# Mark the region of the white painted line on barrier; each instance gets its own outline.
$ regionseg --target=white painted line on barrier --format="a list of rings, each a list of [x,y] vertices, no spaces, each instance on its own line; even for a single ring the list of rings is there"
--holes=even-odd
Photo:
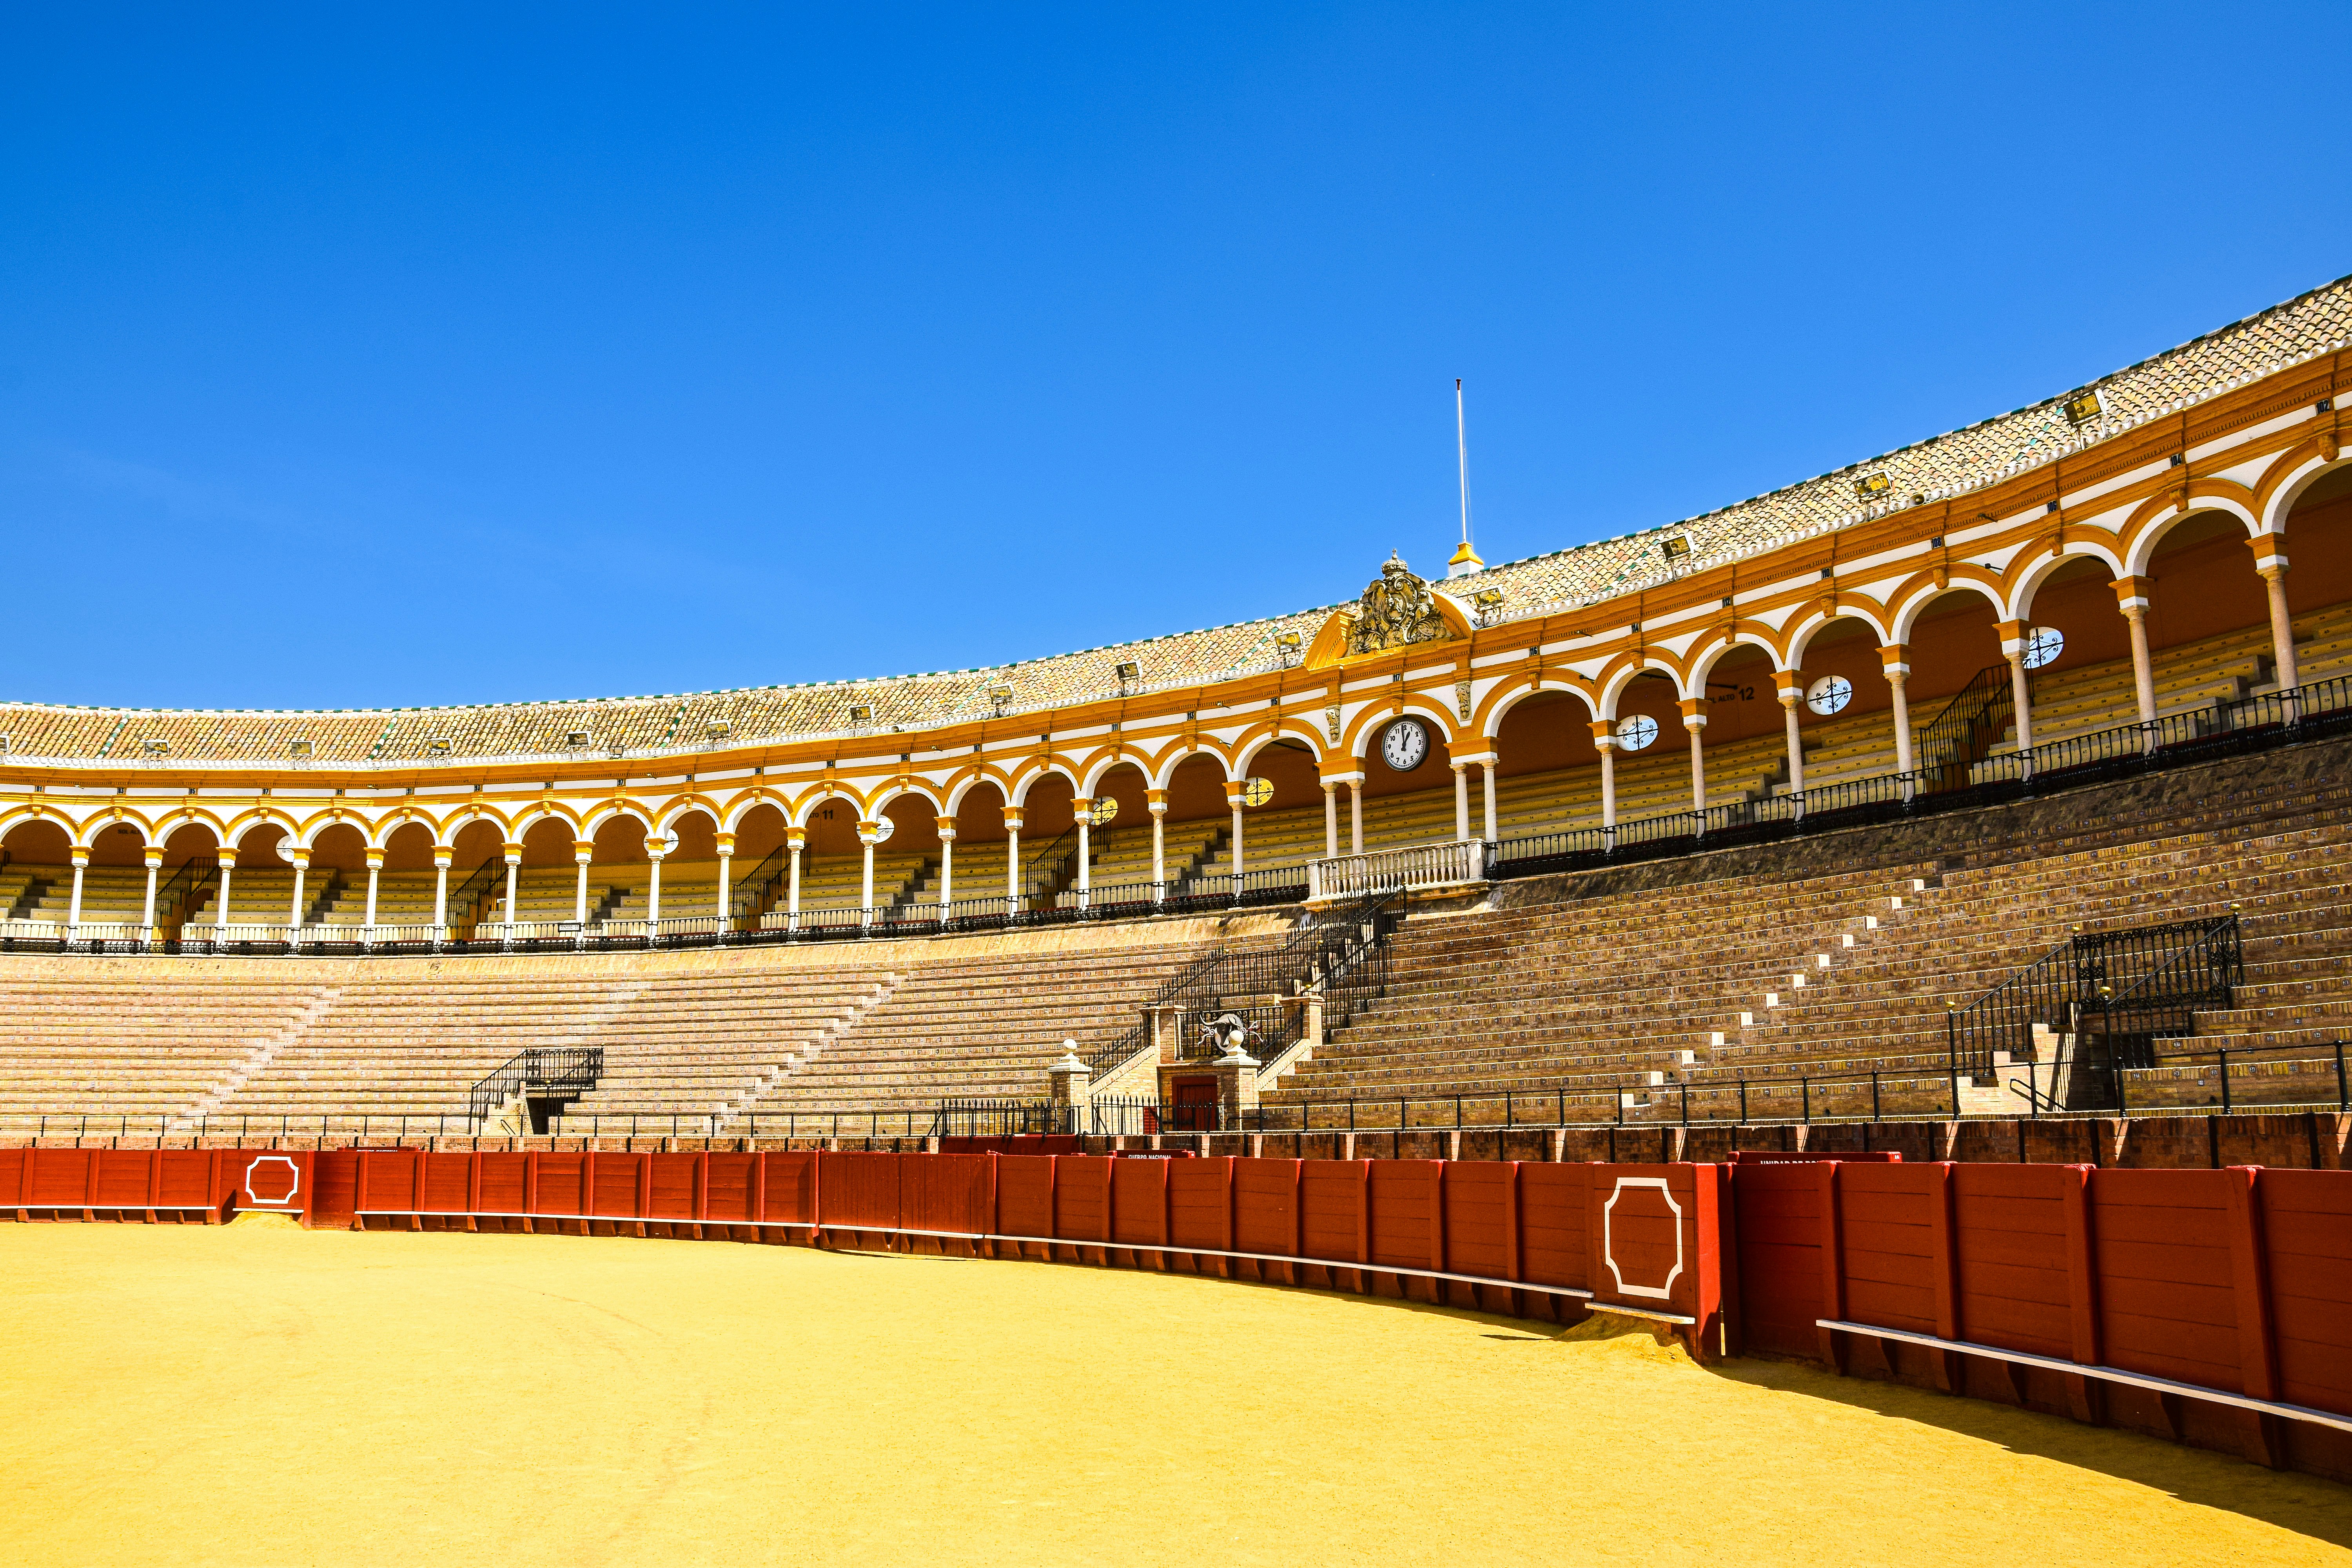
[[[2083,1376],[2326,1426],[2352,1433],[2352,1416],[2231,1393],[2226,1391],[2097,1364],[2078,1363],[2033,1353],[1850,1321],[1823,1319],[1815,1321],[1818,1328],[1888,1339],[1927,1347],[2021,1363],[2068,1374]]]

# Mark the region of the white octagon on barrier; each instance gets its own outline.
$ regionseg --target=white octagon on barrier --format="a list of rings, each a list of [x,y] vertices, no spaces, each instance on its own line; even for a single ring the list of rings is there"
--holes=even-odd
[[[1604,1207],[1604,1259],[1621,1294],[1663,1300],[1670,1300],[1672,1289],[1684,1267],[1682,1227],[1683,1210],[1672,1196],[1666,1179],[1652,1177],[1619,1177]],[[1673,1216],[1672,1227],[1675,1238],[1675,1262],[1661,1288],[1626,1282],[1613,1255],[1613,1211],[1627,1189],[1654,1188]]]
[[[299,1165],[289,1157],[279,1154],[267,1154],[257,1157],[249,1163],[244,1176],[244,1190],[248,1199],[257,1205],[283,1207],[291,1204],[299,1194],[300,1175]],[[286,1186],[283,1195],[276,1197],[262,1196],[254,1190],[254,1176],[257,1168],[266,1163],[278,1163],[286,1167]]]

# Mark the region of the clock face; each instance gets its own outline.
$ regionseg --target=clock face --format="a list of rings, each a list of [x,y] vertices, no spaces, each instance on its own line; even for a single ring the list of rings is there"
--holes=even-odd
[[[1428,755],[1428,733],[1419,721],[1408,718],[1393,722],[1384,733],[1381,743],[1382,756],[1391,769],[1400,773],[1410,772],[1418,767]]]

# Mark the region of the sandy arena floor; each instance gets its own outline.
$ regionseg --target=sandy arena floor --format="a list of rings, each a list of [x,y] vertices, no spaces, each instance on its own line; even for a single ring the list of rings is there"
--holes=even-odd
[[[1151,1273],[631,1239],[0,1225],[2,1562],[284,1563],[833,1562],[898,1563],[2257,1563],[2352,1561],[2352,1489],[2071,1423],[1762,1362],[1704,1372],[1642,1337],[1572,1342],[1504,1319]]]

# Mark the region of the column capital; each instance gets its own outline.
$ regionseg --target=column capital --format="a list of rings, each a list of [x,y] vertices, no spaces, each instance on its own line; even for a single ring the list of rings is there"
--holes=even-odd
[[[593,857],[594,847],[593,841],[575,839],[572,847],[576,859],[583,864],[588,863]]]
[[[151,846],[143,851],[143,861],[146,868],[152,870],[160,868],[163,854],[163,847]],[[376,865],[381,863],[381,851],[370,851],[370,855],[377,857]]]
[[[883,826],[879,820],[861,818],[856,825],[856,834],[861,843],[869,848],[879,841]]]
[[[1238,808],[1243,805],[1243,795],[1247,786],[1247,780],[1224,780],[1224,792],[1230,807]]]
[[[433,862],[436,868],[446,869],[451,865],[454,858],[454,847],[437,845],[433,847]],[[231,864],[231,860],[224,859],[223,865]]]
[[[804,848],[807,839],[808,830],[803,826],[791,826],[786,829],[785,837],[788,848],[794,850]]]
[[[1616,744],[1614,721],[1606,720],[1590,721],[1590,729],[1596,749],[1605,752],[1613,750]]]
[[[2030,629],[2029,625],[2021,619],[1998,621],[1995,627],[2001,651],[2005,658],[2013,658],[2019,656],[2024,648]]]
[[[2125,575],[2114,579],[2112,586],[2116,595],[2119,609],[2127,616],[2148,607],[2152,580],[2143,576]]]
[[[731,858],[735,850],[737,839],[737,836],[730,832],[721,832],[715,835],[716,852],[721,858]]]
[[[1164,816],[1169,806],[1167,793],[1164,789],[1148,789],[1146,793],[1146,805],[1148,812],[1156,816]]]
[[[1486,751],[1454,757],[1452,763],[1457,768],[1475,766],[1495,766],[1499,761],[1498,752],[1491,749]]]
[[[1008,831],[1018,832],[1023,826],[1025,820],[1025,807],[1009,806],[1001,807],[1004,825]]]
[[[1686,729],[1693,731],[1703,729],[1707,721],[1706,709],[1708,705],[1705,698],[1685,698],[1679,703],[1683,723]]]
[[[1774,678],[1780,700],[1785,706],[1802,692],[1804,682],[1803,672],[1800,669],[1775,669]]]
[[[367,868],[373,870],[381,869],[385,862],[387,852],[382,848],[369,848],[364,851],[364,859]]]
[[[1075,822],[1091,826],[1094,802],[1093,797],[1074,795],[1071,804]]]
[[[69,848],[69,858],[71,865],[78,868],[86,868],[90,862],[92,851],[89,847],[77,846]]]
[[[2282,536],[2275,533],[2266,532],[2250,537],[2246,542],[2254,557],[2255,570],[2267,580],[2284,573],[2289,569],[2289,559],[2283,547]]]
[[[288,846],[281,851],[289,865],[299,869],[307,869],[310,857],[310,849],[297,846]]]
[[[518,842],[507,842],[501,847],[504,863],[509,866],[519,866],[523,853],[523,845]]]
[[[1324,773],[1319,777],[1327,786],[1333,787],[1343,785],[1360,785],[1367,775],[1359,768],[1355,771]]]
[[[233,869],[236,862],[236,850],[232,847],[222,847],[216,854],[216,863],[221,869]],[[437,862],[446,866],[447,851],[436,851],[444,857]]]
[[[935,829],[942,842],[953,842],[956,837],[959,820],[953,816],[936,816],[935,820]]]

